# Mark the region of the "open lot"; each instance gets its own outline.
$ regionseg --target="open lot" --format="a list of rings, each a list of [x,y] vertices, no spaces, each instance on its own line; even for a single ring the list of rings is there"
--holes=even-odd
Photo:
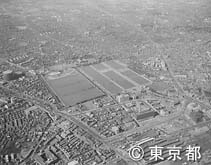
[[[107,69],[109,68],[102,63],[99,64],[93,65],[93,67],[97,70],[102,71]]]
[[[141,85],[148,84],[150,81],[143,77],[134,72],[135,71],[129,70],[128,70],[121,72],[121,73],[135,82]]]
[[[107,71],[109,72],[105,72],[104,75],[105,75],[110,79],[122,87],[122,88],[127,89],[134,87],[135,85],[120,75],[116,73],[113,71]]]
[[[90,77],[104,88],[110,92],[110,93],[115,94],[119,93],[123,90],[121,88],[116,85],[111,81],[101,74],[91,67],[89,66],[85,67],[82,67],[81,70]]]
[[[78,72],[76,70],[73,74],[60,78],[52,80],[48,80],[49,83],[56,93],[60,98],[66,106],[70,106],[96,98],[104,95],[104,93],[100,90],[91,84],[91,82]]]
[[[110,67],[117,70],[122,69],[123,69],[127,66],[121,65],[121,64],[117,62],[112,60],[113,61],[108,61],[104,63],[110,66]]]
[[[130,89],[135,87],[139,85],[146,85],[152,82],[149,80],[128,68],[126,64],[121,63],[115,60],[110,60],[112,61],[109,61],[93,65],[79,68],[95,83],[96,81],[98,85],[113,94],[117,94],[122,92],[124,90]]]

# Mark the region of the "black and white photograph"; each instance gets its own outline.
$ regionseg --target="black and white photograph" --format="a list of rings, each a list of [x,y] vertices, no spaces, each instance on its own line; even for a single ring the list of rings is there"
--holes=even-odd
[[[211,165],[211,0],[0,0],[0,165]]]

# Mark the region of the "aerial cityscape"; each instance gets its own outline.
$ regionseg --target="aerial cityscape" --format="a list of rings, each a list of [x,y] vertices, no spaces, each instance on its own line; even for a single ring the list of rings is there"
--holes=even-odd
[[[211,165],[211,0],[206,0],[18,0],[0,0],[0,165]]]

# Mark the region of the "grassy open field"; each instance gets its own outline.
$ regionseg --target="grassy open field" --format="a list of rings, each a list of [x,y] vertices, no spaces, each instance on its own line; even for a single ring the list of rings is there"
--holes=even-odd
[[[81,70],[90,77],[101,86],[110,92],[110,93],[115,94],[119,93],[123,90],[118,86],[116,85],[111,81],[101,74],[91,67],[89,66],[85,67],[82,67]]]
[[[110,67],[117,70],[120,69],[124,69],[125,67],[125,66],[120,64],[117,62],[113,60],[112,61],[108,61],[104,63],[110,66]]]
[[[130,89],[139,85],[146,85],[150,83],[151,83],[151,81],[142,76],[128,68],[126,64],[122,64],[117,61],[111,60],[113,61],[109,61],[89,66],[79,68],[89,77],[90,77],[93,82],[97,82],[99,86],[104,88],[108,91],[113,94],[115,94],[119,93],[124,90]]]
[[[144,85],[150,83],[150,81],[139,75],[133,71],[131,70],[127,70],[120,73],[126,76],[135,82],[141,85]]]
[[[107,69],[109,68],[102,63],[99,64],[93,65],[93,67],[97,70],[102,71]]]
[[[107,71],[109,72],[105,72],[104,75],[105,75],[110,79],[115,82],[123,88],[126,89],[133,88],[135,85],[120,75],[116,73],[113,71]]]
[[[93,99],[104,95],[104,93],[94,86],[93,85],[93,84],[82,75],[80,73],[76,72],[76,74],[72,74],[64,77],[52,80],[48,80],[49,83],[56,93],[60,98],[66,106],[71,106],[76,104],[79,103]]]

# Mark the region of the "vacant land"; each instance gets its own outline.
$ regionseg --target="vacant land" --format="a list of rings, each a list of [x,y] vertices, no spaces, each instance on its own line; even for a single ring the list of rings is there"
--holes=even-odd
[[[122,65],[115,61],[109,61],[104,63],[106,64],[113,68],[113,69],[120,70],[118,69],[123,69],[126,67]]]
[[[100,90],[91,84],[91,82],[84,77],[84,76],[77,72],[73,73],[75,74],[68,75],[68,76],[52,80],[48,80],[50,84],[56,93],[60,98],[66,106],[70,106],[96,98],[104,95],[104,93]]]
[[[92,66],[97,70],[102,71],[108,69],[108,67],[107,67],[102,63],[98,64]]]
[[[112,81],[108,79],[104,76],[91,67],[89,66],[87,67],[83,67],[80,69],[90,77],[102,87],[109,91],[110,93],[115,94],[120,93],[122,90],[119,86],[115,85]]]
[[[108,91],[113,94],[117,94],[124,90],[130,89],[139,85],[146,85],[152,82],[148,80],[142,76],[129,69],[126,64],[122,64],[117,61],[108,61],[106,62],[100,63],[96,65],[93,65],[79,68],[92,80],[92,81],[101,87],[102,87]]]
[[[121,72],[121,73],[129,78],[135,82],[141,85],[144,85],[150,83],[150,81],[143,77],[134,72],[135,71],[129,70],[128,70]]]
[[[104,75],[105,75],[110,79],[119,85],[123,88],[126,89],[133,88],[135,85],[129,81],[125,79],[125,78],[118,74],[113,71],[107,71],[109,72],[105,72]]]

